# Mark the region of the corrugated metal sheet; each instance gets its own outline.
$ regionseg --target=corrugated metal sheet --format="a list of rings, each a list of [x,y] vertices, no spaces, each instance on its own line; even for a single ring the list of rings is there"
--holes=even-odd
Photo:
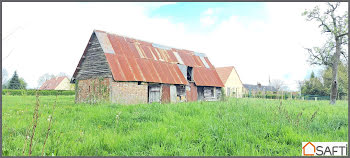
[[[158,44],[154,44],[153,42],[152,46],[158,48],[169,50],[171,50],[171,48],[170,47]]]
[[[217,73],[215,69],[211,69],[200,67],[194,67],[193,70],[193,77],[195,82],[197,86],[211,86],[222,87],[224,86]]]
[[[200,59],[205,66],[206,68],[210,68],[208,64],[204,58],[205,57],[200,57]]]
[[[215,68],[211,63],[208,58],[209,57],[204,57],[205,60],[211,69],[215,69]]]
[[[178,64],[176,65],[180,68],[179,69],[185,78],[187,78],[187,66],[182,64]]]
[[[110,41],[106,33],[104,32],[98,32],[97,34],[96,32],[97,39],[98,39],[101,46],[104,52],[107,53],[115,54],[115,53],[113,49]]]
[[[186,92],[187,101],[197,101],[198,99],[197,87],[196,87],[194,83],[190,83],[190,87],[188,91],[187,89]]]
[[[162,103],[169,103],[170,101],[170,85],[162,85],[162,89],[161,100]],[[175,95],[176,97],[176,94]]]
[[[172,48],[165,46],[151,43],[130,38],[95,30],[94,32],[98,38],[104,51],[115,81],[138,81],[162,83],[175,84],[188,84],[186,77],[179,68],[177,64],[179,63],[187,66],[194,67],[194,78],[195,84],[203,86],[217,86],[222,87],[223,85],[216,72],[214,67],[203,53],[196,53],[192,51]]]
[[[184,63],[184,65],[190,66],[193,67],[197,66],[195,64],[195,62],[192,56],[194,55],[192,53],[187,51],[182,50],[178,52],[179,55]]]
[[[174,53],[173,51],[174,55],[176,58],[178,62],[178,63],[183,64],[184,64],[184,63],[178,53],[174,51]]]
[[[206,57],[206,55],[204,53],[194,52],[195,55],[201,57]]]

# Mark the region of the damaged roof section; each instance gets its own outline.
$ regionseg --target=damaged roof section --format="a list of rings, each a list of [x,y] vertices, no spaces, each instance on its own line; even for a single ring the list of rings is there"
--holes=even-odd
[[[152,82],[174,84],[184,84],[188,85],[188,82],[183,72],[179,68],[178,64],[193,67],[193,79],[196,84],[202,86],[212,86],[223,87],[223,84],[215,70],[214,66],[211,64],[208,58],[205,54],[182,49],[178,49],[126,37],[101,31],[95,30],[94,33],[98,39],[104,52],[112,73],[113,79],[116,81],[137,81]]]

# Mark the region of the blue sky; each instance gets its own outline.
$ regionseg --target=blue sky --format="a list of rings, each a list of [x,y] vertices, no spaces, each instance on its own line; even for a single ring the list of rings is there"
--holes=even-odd
[[[218,24],[223,21],[228,19],[232,16],[238,16],[248,21],[251,20],[265,20],[266,16],[265,3],[257,2],[229,2],[231,3],[223,2],[207,2],[203,3],[191,2],[179,2],[175,4],[161,6],[154,9],[150,9],[148,13],[150,17],[159,18],[166,18],[171,21],[175,23],[184,23],[185,27],[190,31],[200,32],[203,31],[211,31]],[[200,18],[206,15],[205,13],[208,9],[212,10],[211,16],[216,18],[216,23],[207,27],[202,27],[200,22]]]

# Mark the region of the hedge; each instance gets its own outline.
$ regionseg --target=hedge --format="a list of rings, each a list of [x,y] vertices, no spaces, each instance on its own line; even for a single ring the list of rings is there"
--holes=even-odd
[[[73,90],[39,90],[31,89],[27,90],[9,89],[2,89],[2,95],[35,95],[37,90],[40,96],[53,95],[75,95],[75,91]]]

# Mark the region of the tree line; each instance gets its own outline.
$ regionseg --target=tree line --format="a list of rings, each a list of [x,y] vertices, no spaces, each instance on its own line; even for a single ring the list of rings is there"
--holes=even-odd
[[[2,71],[2,89],[27,89],[28,87],[28,85],[24,78],[20,77],[19,76],[17,72],[18,71],[15,71],[12,77],[8,80],[8,74],[7,70],[3,68]],[[63,76],[68,76],[66,77],[71,78],[66,73],[62,72],[61,72],[56,75],[47,73],[46,73],[39,77],[37,82],[38,84],[38,88],[46,81],[56,77]]]
[[[321,70],[319,74],[317,75],[316,76],[314,72],[311,73],[310,78],[307,79],[301,82],[301,94],[304,95],[313,95],[326,96],[330,96],[333,78],[332,77],[332,67],[329,66]],[[341,62],[338,66],[338,70],[337,74],[338,78],[337,77],[338,85],[338,89],[337,94],[338,98],[336,99],[342,99],[347,96],[348,92],[348,65]]]
[[[25,89],[27,88],[27,84],[24,79],[18,76],[17,71],[15,71],[13,75],[9,81],[7,81],[7,71],[4,69],[2,69],[2,89]]]

